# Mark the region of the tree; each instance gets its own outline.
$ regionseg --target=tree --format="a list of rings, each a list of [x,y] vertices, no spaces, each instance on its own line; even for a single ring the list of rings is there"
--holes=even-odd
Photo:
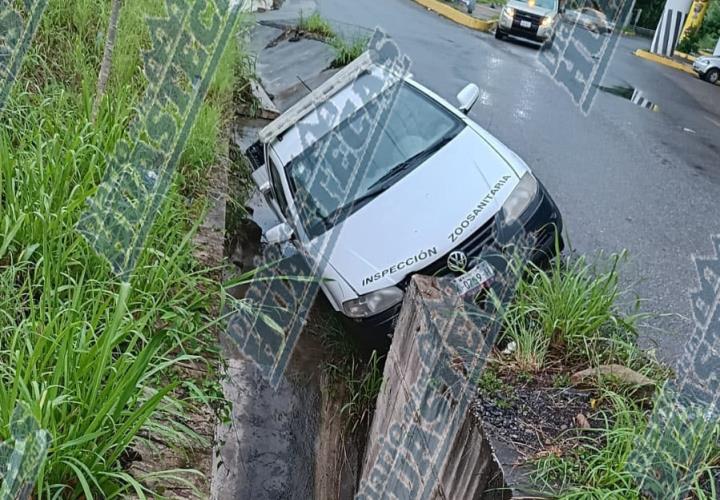
[[[634,12],[641,8],[642,12],[638,22],[638,26],[649,29],[655,29],[662,15],[666,0],[637,0],[634,7]]]
[[[107,36],[100,70],[97,83],[97,87],[95,99],[92,111],[92,120],[94,123],[104,96],[111,68],[113,54],[116,37],[119,16],[122,0],[112,0],[111,13],[108,28]]]
[[[720,0],[711,0],[710,4],[700,27],[697,31],[686,38],[679,44],[678,48],[685,52],[696,52],[700,49],[712,50],[720,37]]]

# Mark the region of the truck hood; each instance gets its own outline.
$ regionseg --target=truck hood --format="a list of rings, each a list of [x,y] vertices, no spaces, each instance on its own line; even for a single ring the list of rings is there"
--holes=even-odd
[[[554,13],[553,9],[544,8],[536,5],[534,6],[529,5],[528,3],[509,0],[506,5],[507,7],[511,7],[517,10],[534,14],[542,16],[548,16]]]
[[[396,284],[409,274],[430,265],[456,247],[497,213],[520,179],[509,163],[484,137],[470,127],[466,127],[448,144],[384,192],[350,216],[336,227],[311,241],[309,250],[315,255],[329,255],[327,261],[359,295]]]

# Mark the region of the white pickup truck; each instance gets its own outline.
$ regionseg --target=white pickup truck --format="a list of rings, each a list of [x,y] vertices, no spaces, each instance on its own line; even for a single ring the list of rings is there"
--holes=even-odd
[[[556,30],[562,18],[563,9],[559,0],[508,0],[501,12],[496,28],[495,37],[500,40],[508,36],[515,36],[541,43],[546,48],[550,48],[554,42]]]
[[[481,250],[492,244],[499,222],[518,224],[537,238],[532,260],[548,259],[561,247],[562,220],[554,202],[523,160],[466,115],[479,96],[479,88],[472,83],[459,93],[457,108],[406,75],[399,75],[391,85],[376,85],[392,79],[385,69],[374,64],[365,54],[308,95],[260,132],[260,140],[246,152],[255,168],[252,177],[281,222],[264,233],[268,244],[290,244],[318,266],[322,278],[321,287],[333,308],[354,324],[380,332],[391,332],[411,274],[456,274],[460,293],[469,291],[492,272],[485,263],[475,261]],[[347,157],[337,154],[337,137],[351,137],[372,116],[381,120],[352,180],[348,173]],[[371,113],[390,97],[393,104],[384,113]]]

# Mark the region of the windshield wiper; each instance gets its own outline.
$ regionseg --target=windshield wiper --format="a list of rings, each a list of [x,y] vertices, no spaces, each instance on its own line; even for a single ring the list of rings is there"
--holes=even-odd
[[[351,209],[355,210],[388,189],[390,185],[383,185],[369,190],[362,195],[342,206],[337,208],[327,215],[319,218],[319,221],[328,229],[334,225],[333,221],[342,213]]]
[[[457,134],[454,130],[452,133],[447,134],[434,144],[428,148],[416,154],[395,166],[382,176],[370,186],[372,188],[376,186],[381,185],[394,178],[399,174],[418,164],[439,150],[452,140]]]
[[[316,228],[318,224],[322,224],[327,230],[333,227],[337,218],[342,214],[351,210],[354,212],[367,202],[379,195],[391,187],[392,183],[388,181],[404,171],[422,161],[443,147],[458,135],[458,130],[453,130],[430,147],[400,163],[394,167],[371,185],[365,193],[346,204],[337,208],[327,215],[323,217],[318,217],[317,221],[312,224],[311,233]]]

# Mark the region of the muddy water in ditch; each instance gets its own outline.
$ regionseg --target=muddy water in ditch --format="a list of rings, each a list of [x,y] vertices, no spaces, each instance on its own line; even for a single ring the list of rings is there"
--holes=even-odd
[[[271,387],[254,364],[247,359],[229,335],[222,335],[221,342],[228,373],[223,384],[226,398],[232,402],[231,420],[219,429],[217,439],[220,444],[215,461],[216,467],[212,495],[215,499],[239,498],[268,499],[308,499],[328,496],[325,484],[331,483],[337,490],[332,496],[336,498],[352,498],[357,475],[353,467],[338,467],[336,449],[346,448],[338,439],[337,418],[331,418],[338,407],[328,396],[333,392],[322,372],[327,352],[315,336],[303,331],[295,348],[286,372],[277,389]],[[259,265],[263,249],[261,238],[262,231],[276,223],[273,213],[256,192],[244,208],[228,204],[226,223],[226,256],[235,266],[225,278],[230,279]],[[242,299],[248,286],[239,286],[229,291],[235,298]],[[238,199],[241,195],[240,186],[231,187]],[[312,325],[315,305],[308,319],[308,325]],[[231,185],[238,179],[231,179]]]
[[[315,441],[320,429],[321,394],[319,388],[318,361],[313,361],[319,349],[311,344],[312,337],[304,336],[299,342],[286,375],[275,390],[270,386],[253,363],[248,362],[231,343],[225,346],[226,360],[228,364],[227,379],[224,384],[226,397],[233,403],[230,423],[225,428],[223,445],[220,452],[222,464],[218,471],[220,480],[214,496],[219,499],[238,498],[269,499],[303,499],[314,498],[315,456]]]
[[[247,359],[229,335],[225,335],[221,340],[224,356],[227,362],[227,377],[224,383],[225,396],[232,402],[231,419],[225,430],[218,473],[218,487],[214,494],[214,498],[293,499],[314,498],[314,439],[318,432],[320,400],[318,365],[320,350],[307,335],[301,336],[284,378],[276,389],[270,386],[254,363]],[[246,217],[242,210],[230,209],[227,219],[226,255],[236,268],[225,277],[230,279],[253,268],[258,262],[262,249],[260,240],[261,228],[257,223]],[[244,296],[248,286],[239,286],[229,291],[238,300]]]

